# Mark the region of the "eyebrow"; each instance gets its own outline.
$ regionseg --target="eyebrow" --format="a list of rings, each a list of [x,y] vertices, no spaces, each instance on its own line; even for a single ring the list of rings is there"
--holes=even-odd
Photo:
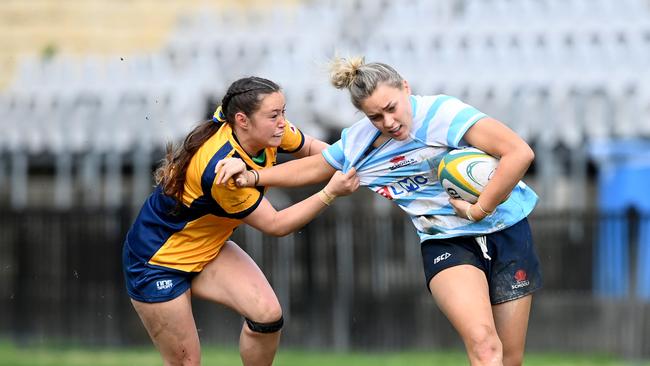
[[[267,112],[268,113],[281,112],[285,110],[286,110],[286,104],[281,107],[283,108],[279,108],[273,109]]]
[[[394,103],[394,101],[390,100],[382,109],[382,110],[386,110],[390,108]],[[367,118],[373,118],[380,115],[381,114],[372,114],[367,116],[369,117]]]

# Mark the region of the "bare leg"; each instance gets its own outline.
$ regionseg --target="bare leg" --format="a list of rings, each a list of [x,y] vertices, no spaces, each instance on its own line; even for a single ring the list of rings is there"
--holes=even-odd
[[[262,272],[252,259],[240,248],[233,242],[228,240],[217,257],[203,269],[201,273],[192,281],[192,293],[196,296],[223,304],[233,309],[249,319],[259,323],[271,323],[277,321],[282,315],[280,304],[273,290]],[[245,322],[240,335],[240,353],[244,365],[271,365],[280,340],[280,331],[272,333],[262,333],[251,331]]]
[[[191,308],[190,291],[188,290],[182,295],[170,301],[159,303],[147,303],[131,300],[134,307],[156,347],[161,354],[165,366],[180,365],[186,366],[193,365],[200,365],[200,344]]]
[[[471,365],[481,365],[502,366],[502,346],[497,333],[493,317],[489,296],[488,284],[484,273],[476,267],[469,265],[459,265],[444,270],[433,277],[429,284],[433,297],[441,310],[447,317],[460,335],[465,345]]]
[[[532,294],[524,297],[493,306],[493,311],[497,332],[503,344],[503,360],[504,366],[520,366],[523,362],[526,336],[531,305],[532,299]]]

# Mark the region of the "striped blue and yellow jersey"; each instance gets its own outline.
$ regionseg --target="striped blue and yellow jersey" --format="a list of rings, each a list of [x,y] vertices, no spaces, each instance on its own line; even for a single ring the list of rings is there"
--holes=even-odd
[[[201,146],[192,158],[187,170],[182,203],[176,211],[177,201],[173,198],[165,195],[160,186],[148,197],[127,235],[125,244],[132,255],[151,266],[159,266],[186,272],[200,272],[206,264],[217,256],[221,248],[236,227],[242,223],[242,219],[255,210],[263,198],[265,187],[253,187],[237,188],[231,180],[226,186],[214,184],[216,163],[224,158],[235,157],[242,159],[249,169],[257,170],[272,166],[276,163],[278,152],[296,152],[303,146],[305,138],[301,131],[287,121],[283,138],[279,148],[265,148],[265,161],[258,164],[240,146],[230,126],[225,124]]]

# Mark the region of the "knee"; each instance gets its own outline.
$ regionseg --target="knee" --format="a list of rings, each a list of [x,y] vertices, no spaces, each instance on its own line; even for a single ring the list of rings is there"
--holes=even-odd
[[[489,365],[497,363],[502,360],[502,344],[494,328],[484,325],[479,325],[472,328],[467,335],[466,343],[470,357],[471,358],[477,360],[480,365]]]
[[[282,310],[280,305],[278,301],[275,297],[272,297],[258,302],[255,310],[250,313],[247,318],[259,323],[270,323],[276,321],[282,317]]]
[[[282,327],[284,322],[281,307],[277,299],[273,298],[259,303],[256,310],[249,315],[245,316],[248,330],[257,333],[271,333],[278,332]]]

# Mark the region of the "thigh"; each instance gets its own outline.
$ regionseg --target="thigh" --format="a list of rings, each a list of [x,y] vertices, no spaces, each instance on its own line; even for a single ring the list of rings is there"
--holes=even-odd
[[[532,299],[532,295],[528,295],[517,299],[492,306],[497,332],[502,342],[504,351],[504,358],[513,357],[518,359],[523,357],[524,350],[529,317]]]
[[[421,244],[421,251],[427,289],[429,286],[432,278],[436,277],[441,272],[450,268],[462,265],[471,265],[485,271],[485,266],[480,259],[481,255],[478,245],[473,237],[455,237],[455,238],[428,240]]]
[[[280,306],[276,296],[267,279],[254,261],[237,245],[231,241],[227,241],[216,258],[203,268],[201,273],[192,280],[192,294],[198,297],[226,305],[246,317],[256,321],[276,321],[281,315]]]
[[[190,291],[188,290],[183,294],[171,300],[165,302],[149,303],[131,300],[134,307],[144,325],[154,344],[159,350],[164,360],[180,360],[191,361],[187,364],[200,364],[200,346],[199,339],[192,313]]]
[[[431,279],[429,286],[433,297],[439,307],[462,337],[466,341],[477,327],[495,328],[489,296],[489,291],[485,273],[477,267],[470,265],[458,265],[441,271]]]

